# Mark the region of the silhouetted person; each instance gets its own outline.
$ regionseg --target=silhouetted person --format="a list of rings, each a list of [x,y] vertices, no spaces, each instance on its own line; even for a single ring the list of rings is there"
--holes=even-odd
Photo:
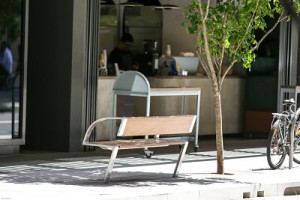
[[[138,66],[134,64],[133,60],[133,56],[130,50],[131,46],[132,47],[134,40],[131,34],[127,33],[125,33],[121,38],[119,43],[117,47],[112,50],[108,57],[108,63],[113,65],[114,67],[114,63],[117,63],[120,70],[125,70],[123,71],[132,70],[137,70],[138,68]]]
[[[11,76],[13,73],[13,58],[12,53],[7,43],[3,41],[0,46],[0,85],[1,87],[6,86],[7,81],[10,75]]]

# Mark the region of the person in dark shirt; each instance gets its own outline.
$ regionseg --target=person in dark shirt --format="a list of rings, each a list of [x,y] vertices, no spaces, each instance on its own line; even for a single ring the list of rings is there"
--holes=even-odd
[[[138,65],[136,65],[133,61],[133,56],[130,50],[130,49],[132,46],[134,41],[132,35],[128,33],[125,33],[121,38],[119,43],[117,47],[112,50],[108,57],[108,63],[114,65],[114,63],[117,63],[120,70],[125,70],[123,71],[132,70],[136,70],[138,69]]]
[[[133,61],[133,56],[130,50],[132,46],[134,41],[132,35],[128,33],[125,33],[121,38],[119,43],[117,47],[112,50],[108,57],[108,65],[111,66],[107,69],[110,70],[108,71],[113,70],[109,68],[114,68],[114,64],[117,63],[120,70],[128,71],[129,70],[138,70],[138,65],[135,65]],[[116,113],[118,117],[129,116],[133,116],[133,101],[132,97],[128,96],[122,96],[122,95],[117,97],[117,108]],[[116,73],[111,73],[111,75],[119,75]]]

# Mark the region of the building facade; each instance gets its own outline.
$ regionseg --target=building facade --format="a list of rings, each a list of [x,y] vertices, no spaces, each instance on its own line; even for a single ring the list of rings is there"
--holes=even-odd
[[[0,138],[0,153],[11,153],[18,152],[20,147],[32,150],[55,151],[83,151],[81,143],[84,133],[88,125],[96,118],[98,67],[98,55],[101,50],[100,41],[100,12],[101,4],[100,0],[70,0],[66,1],[56,0],[47,1],[35,0],[20,0],[22,4],[22,32],[20,41],[22,58],[20,74],[19,101],[17,121],[16,131],[11,130],[11,136]],[[280,28],[277,89],[279,94],[280,84],[298,84],[298,48],[299,44],[298,35],[298,21],[294,20],[290,23],[282,23]],[[163,14],[162,41],[161,47],[178,40],[178,48],[182,46],[182,32],[179,36],[180,31],[174,32],[171,28],[179,28],[180,21],[175,24],[171,24],[172,18],[179,15],[169,12]],[[186,37],[188,42],[184,45],[193,46],[193,37]],[[183,6],[182,1],[173,1]],[[10,124],[15,124],[14,118]],[[279,95],[274,95],[275,100]]]

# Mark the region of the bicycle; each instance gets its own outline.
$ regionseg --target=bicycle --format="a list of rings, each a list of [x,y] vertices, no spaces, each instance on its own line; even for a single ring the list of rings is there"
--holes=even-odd
[[[276,169],[280,168],[284,161],[287,154],[289,154],[291,141],[291,136],[290,131],[294,130],[294,140],[293,157],[293,161],[300,165],[300,123],[299,118],[300,108],[295,112],[296,103],[294,99],[283,100],[283,105],[286,109],[281,112],[283,113],[272,113],[273,117],[271,125],[271,129],[268,137],[267,156],[267,160],[269,165],[272,169]],[[296,116],[297,120],[294,121]]]

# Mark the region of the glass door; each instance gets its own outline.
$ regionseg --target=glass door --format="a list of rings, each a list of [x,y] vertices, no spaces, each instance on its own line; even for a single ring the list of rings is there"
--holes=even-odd
[[[22,88],[22,83],[24,75],[25,30],[25,11],[27,0],[0,0],[0,40],[1,44],[0,51],[0,140],[9,139],[18,139],[22,138],[21,129],[22,125],[22,95],[23,97]]]

